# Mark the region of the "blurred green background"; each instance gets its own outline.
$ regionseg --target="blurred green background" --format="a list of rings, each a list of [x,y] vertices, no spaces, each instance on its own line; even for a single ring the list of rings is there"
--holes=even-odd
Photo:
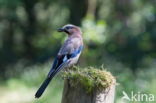
[[[74,24],[81,27],[83,33],[85,48],[80,59],[80,63],[79,64],[82,68],[88,66],[100,67],[102,65],[116,77],[118,83],[116,91],[116,103],[122,103],[121,96],[122,98],[122,90],[129,94],[133,91],[136,93],[140,92],[142,93],[153,94],[156,96],[156,34],[156,0],[0,0],[0,103],[60,103],[63,89],[63,80],[61,77],[61,73],[55,77],[41,99],[37,100],[33,97],[36,91],[46,76],[52,64],[53,59],[66,37],[66,35],[62,33],[58,33],[56,29],[66,24]],[[135,103],[148,103],[146,102],[132,102]]]

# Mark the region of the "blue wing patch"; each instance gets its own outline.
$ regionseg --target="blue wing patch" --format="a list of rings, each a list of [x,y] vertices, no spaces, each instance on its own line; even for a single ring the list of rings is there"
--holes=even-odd
[[[49,73],[48,72],[48,77],[50,77],[54,75],[59,71],[60,71],[62,67],[66,64],[69,59],[72,58],[76,57],[83,49],[83,46],[81,46],[71,54],[62,55],[62,57],[61,58],[57,58],[57,56],[55,59],[52,67]]]
[[[83,49],[83,48],[82,44],[78,49],[71,54],[70,53],[71,57],[72,58],[73,58],[77,56]]]

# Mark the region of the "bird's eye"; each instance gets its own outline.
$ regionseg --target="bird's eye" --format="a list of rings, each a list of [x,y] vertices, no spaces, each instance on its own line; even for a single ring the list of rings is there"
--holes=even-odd
[[[66,29],[72,29],[74,27],[68,26],[67,25]]]

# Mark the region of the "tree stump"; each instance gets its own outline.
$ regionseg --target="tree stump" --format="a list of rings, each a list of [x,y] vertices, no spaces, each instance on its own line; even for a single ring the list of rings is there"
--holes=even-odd
[[[109,72],[101,70],[90,68],[92,69],[88,68],[90,69],[76,70],[67,72],[65,76],[64,88],[62,98],[62,103],[114,103],[115,91],[116,80],[115,79]]]

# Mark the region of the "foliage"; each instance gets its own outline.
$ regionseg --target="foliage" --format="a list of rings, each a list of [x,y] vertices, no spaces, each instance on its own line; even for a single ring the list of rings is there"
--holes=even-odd
[[[11,97],[16,99],[25,98],[31,101],[23,101],[18,103],[32,103],[32,101],[38,103],[38,101],[42,103],[46,102],[46,103],[50,102],[59,103],[60,101],[63,85],[62,79],[56,78],[53,80],[49,91],[42,99],[37,101],[27,97],[32,97],[48,71],[52,65],[47,60],[53,59],[56,55],[65,38],[65,34],[56,32],[56,29],[68,23],[77,25],[81,27],[83,34],[85,47],[80,60],[81,68],[88,66],[97,66],[104,64],[106,68],[110,68],[109,70],[115,75],[120,85],[118,86],[116,103],[121,103],[120,99],[122,95],[121,91],[125,90],[126,92],[130,93],[133,89],[135,92],[142,91],[146,93],[156,93],[155,88],[156,83],[155,79],[156,49],[156,11],[155,0],[0,0],[0,71],[0,90],[2,94],[0,94],[0,101],[6,103],[5,98],[8,100],[12,100]],[[92,86],[93,81],[91,80],[85,79],[85,84]],[[19,97],[16,95],[19,94]]]
[[[31,0],[33,1],[25,0],[18,0],[12,1],[4,0],[0,0],[0,58],[0,65],[1,69],[4,73],[0,75],[2,75],[5,77],[6,68],[8,64],[14,64],[22,60],[30,61],[26,63],[27,65],[46,62],[51,57],[55,56],[64,38],[61,34],[56,33],[56,29],[66,24],[67,23],[71,23],[79,26],[82,28],[83,34],[86,50],[83,56],[84,65],[88,64],[87,58],[94,58],[89,63],[95,65],[102,64],[107,54],[108,59],[111,55],[115,59],[120,61],[135,72],[137,68],[141,67],[142,68],[150,64],[142,62],[148,58],[155,58],[156,54],[155,53],[156,31],[155,33],[156,21],[156,10],[154,1],[125,0],[125,1],[120,0],[116,1],[110,0],[88,0],[90,1],[84,0],[79,1],[73,0],[67,0],[63,1],[59,0]],[[81,6],[77,5],[77,4],[81,3]]]

